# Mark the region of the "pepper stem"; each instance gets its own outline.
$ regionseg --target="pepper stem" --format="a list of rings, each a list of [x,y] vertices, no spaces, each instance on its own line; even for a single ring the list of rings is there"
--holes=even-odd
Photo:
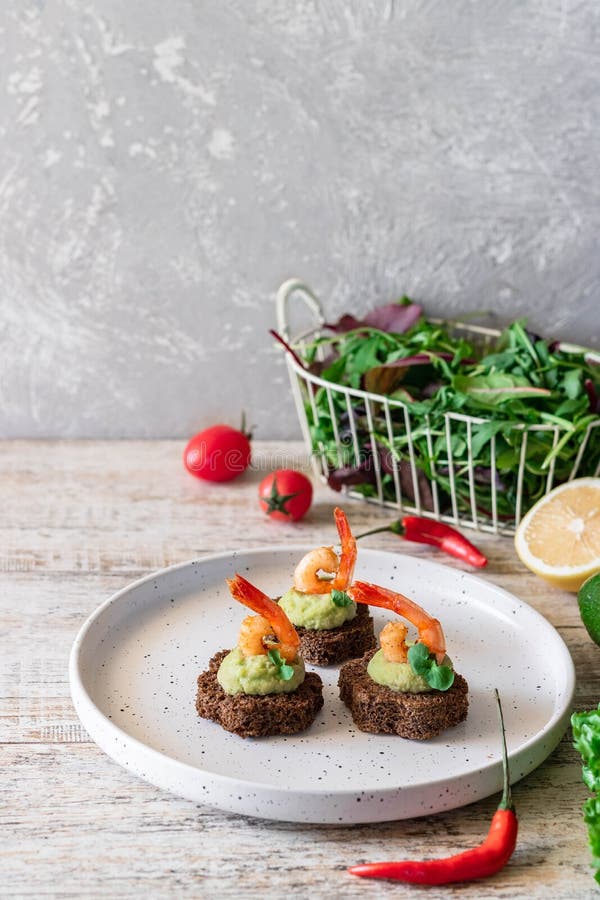
[[[500,803],[498,809],[512,809],[513,807],[510,781],[508,757],[506,741],[505,727],[501,702],[498,690],[496,687],[495,692],[501,735],[502,756],[503,770],[503,791]]]
[[[358,539],[375,534],[386,532],[390,532],[403,537],[405,530],[401,520],[396,520],[388,525],[373,529],[355,536],[356,539]]]

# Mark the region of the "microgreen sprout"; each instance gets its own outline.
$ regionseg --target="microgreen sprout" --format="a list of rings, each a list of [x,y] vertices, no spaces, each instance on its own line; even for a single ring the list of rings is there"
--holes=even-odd
[[[294,670],[292,666],[286,663],[286,662],[281,656],[278,650],[274,649],[268,651],[268,657],[271,662],[277,669],[277,676],[284,681],[288,681],[294,676]]]
[[[454,672],[452,668],[444,664],[438,665],[434,654],[430,652],[428,647],[424,644],[419,642],[410,647],[408,653],[408,661],[414,673],[422,677],[430,687],[440,691],[446,691],[451,687],[454,681]]]
[[[353,602],[351,598],[345,591],[341,591],[333,589],[331,593],[331,597],[332,601],[336,606],[341,607],[346,607],[350,606]]]

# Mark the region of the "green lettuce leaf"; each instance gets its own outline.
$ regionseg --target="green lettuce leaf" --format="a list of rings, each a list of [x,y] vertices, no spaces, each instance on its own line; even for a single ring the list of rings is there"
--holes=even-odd
[[[595,795],[587,800],[584,806],[584,820],[588,826],[589,842],[593,857],[593,866],[597,869],[595,877],[600,884],[600,703],[598,709],[586,712],[572,714],[571,722],[573,730],[574,747],[580,753],[583,763],[582,775],[584,783]]]

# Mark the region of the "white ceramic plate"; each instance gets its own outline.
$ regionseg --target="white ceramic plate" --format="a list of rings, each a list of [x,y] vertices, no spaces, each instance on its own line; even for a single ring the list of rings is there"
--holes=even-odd
[[[325,705],[312,727],[299,736],[244,740],[221,729],[217,724],[198,718],[194,707],[196,678],[216,651],[236,645],[238,625],[247,611],[230,598],[224,579],[238,570],[274,597],[288,589],[295,564],[308,547],[274,547],[211,556],[158,572],[132,584],[104,603],[87,621],[73,645],[70,663],[72,696],[81,721],[97,744],[114,760],[150,782],[183,797],[234,812],[288,821],[347,824],[408,818],[458,807],[501,789],[500,745],[493,688],[498,687],[503,701],[513,782],[537,767],[555,747],[567,727],[574,686],[574,667],[564,641],[542,616],[510,594],[470,574],[412,557],[361,549],[356,577],[388,586],[408,594],[443,622],[450,656],[471,687],[468,720],[429,742],[415,742],[389,736],[365,734],[356,729],[336,690],[338,668],[317,669],[324,682]],[[376,632],[393,615],[375,610]]]

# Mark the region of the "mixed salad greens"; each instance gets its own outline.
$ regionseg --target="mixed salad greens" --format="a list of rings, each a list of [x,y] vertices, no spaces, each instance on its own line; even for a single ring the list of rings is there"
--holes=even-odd
[[[589,841],[593,857],[593,865],[596,870],[595,878],[600,885],[600,703],[598,709],[587,712],[575,713],[571,719],[575,749],[581,754],[583,762],[583,780],[593,795],[586,802],[584,806],[584,818],[587,824],[589,833]]]
[[[415,501],[406,419],[410,422],[421,505],[433,510],[431,483],[436,483],[442,509],[449,507],[453,474],[459,512],[471,509],[467,421],[452,418],[447,431],[448,413],[482,418],[483,422],[471,425],[472,472],[476,509],[482,517],[491,515],[494,488],[499,519],[512,520],[515,515],[524,426],[528,430],[524,453],[522,513],[544,494],[549,473],[554,466],[554,484],[568,479],[587,429],[600,415],[600,360],[588,357],[583,349],[544,339],[528,330],[524,319],[513,322],[492,347],[478,346],[448,326],[425,318],[422,307],[405,298],[374,310],[362,319],[347,315],[325,327],[325,332],[297,352],[305,368],[327,381],[400,401],[400,405],[390,405],[388,421],[383,404],[372,402],[373,430],[369,426],[367,407],[362,397],[352,397],[349,404],[343,392],[316,387],[313,403],[306,404],[314,452],[325,455],[329,470],[329,484],[336,489],[348,484],[365,496],[376,496],[376,462],[381,470],[384,499],[395,500],[393,457],[397,465],[404,498]],[[600,459],[600,428],[593,428],[577,471],[578,477],[594,473]],[[339,441],[331,417],[336,416]],[[358,440],[358,458],[354,438]]]

